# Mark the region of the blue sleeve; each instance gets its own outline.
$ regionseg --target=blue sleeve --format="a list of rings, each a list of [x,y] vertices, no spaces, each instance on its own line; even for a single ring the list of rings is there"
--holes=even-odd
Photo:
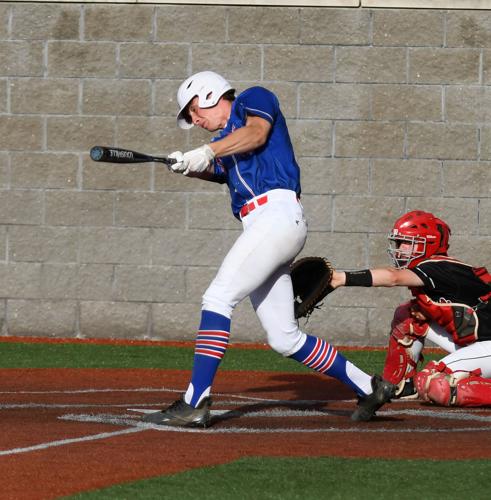
[[[272,125],[275,121],[279,111],[279,103],[277,97],[270,91],[262,87],[252,87],[240,94],[237,99],[238,110],[243,120],[245,121],[248,115],[258,116],[268,121]]]

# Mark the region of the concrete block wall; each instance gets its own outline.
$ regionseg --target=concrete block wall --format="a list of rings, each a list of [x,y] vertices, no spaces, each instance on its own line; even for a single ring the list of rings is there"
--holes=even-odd
[[[491,267],[491,11],[148,5],[0,2],[0,319],[2,335],[155,339],[193,339],[199,320],[201,295],[242,228],[230,213],[228,193],[223,187],[171,174],[159,164],[123,165],[93,164],[87,154],[94,144],[113,145],[160,154],[199,146],[210,137],[202,131],[183,132],[175,127],[175,93],[180,82],[195,71],[214,68],[241,90],[258,83],[275,91],[280,98],[302,170],[303,200],[309,221],[309,238],[303,253],[327,256],[340,269],[387,265],[386,234],[395,219],[407,210],[419,208],[436,212],[453,227],[451,252],[459,258]],[[393,308],[408,295],[404,289],[343,289],[330,296],[323,308],[312,316],[305,329],[340,345],[384,345]],[[263,332],[247,300],[235,312],[232,332],[234,341],[264,341]]]

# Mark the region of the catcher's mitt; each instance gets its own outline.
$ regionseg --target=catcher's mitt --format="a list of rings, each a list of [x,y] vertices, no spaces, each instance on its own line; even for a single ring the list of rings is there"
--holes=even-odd
[[[334,290],[330,285],[334,270],[331,264],[327,259],[319,257],[306,257],[294,262],[291,266],[291,275],[294,297],[295,318],[299,318],[310,315],[319,302],[330,293]]]

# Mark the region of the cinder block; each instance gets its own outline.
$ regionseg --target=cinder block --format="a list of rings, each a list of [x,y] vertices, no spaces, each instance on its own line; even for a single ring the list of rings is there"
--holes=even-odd
[[[47,225],[76,226],[111,226],[113,221],[113,193],[107,192],[88,192],[66,191],[51,191],[46,193],[46,221]]]
[[[2,3],[1,5],[0,3],[0,39],[4,39],[8,38],[9,26],[8,19],[9,21],[9,14],[11,7],[11,5]]]
[[[489,198],[480,200],[479,205],[479,234],[486,236],[491,236],[491,201]],[[484,261],[488,267],[491,267],[490,257],[489,252],[490,245],[490,241],[483,243],[481,248],[482,254]]]
[[[20,152],[11,154],[11,186],[15,188],[52,189],[72,189],[77,187],[77,181],[78,159],[76,155],[71,154],[29,153]]]
[[[264,47],[264,78],[270,80],[302,81],[305,82],[311,81],[328,82],[333,82],[334,58],[333,48],[331,47],[316,45],[309,46],[289,45],[274,45]]]
[[[218,268],[216,267],[190,266],[186,269],[185,278],[185,287],[186,293],[185,298],[185,302],[196,304],[201,304],[203,294],[209,286],[217,274]]]
[[[154,187],[155,191],[176,192],[197,192],[222,193],[229,190],[224,185],[195,178],[190,179],[189,177],[173,173],[165,166],[156,165],[154,171]]]
[[[395,122],[380,122],[370,121],[364,122],[337,122],[335,130],[335,139],[336,149],[334,153],[336,157],[362,157],[402,158],[404,153],[404,140],[405,132],[403,124]]]
[[[12,39],[43,40],[54,40],[75,39],[79,39],[80,7],[76,5],[62,4],[13,4],[12,9]]]
[[[307,241],[305,246],[298,258],[311,255],[318,255],[327,257],[338,269],[358,269],[367,266],[367,262],[366,235],[358,233],[346,233],[323,231],[309,231]]]
[[[394,304],[394,307],[378,308],[368,310],[368,328],[369,336],[368,334],[367,344],[375,346],[388,346],[391,321],[393,320],[394,310],[398,304]]]
[[[49,263],[42,266],[42,294],[43,298],[56,299],[109,300],[111,299],[113,291],[113,275],[114,273],[112,265],[103,265],[55,264]]]
[[[113,299],[125,302],[131,301],[148,302],[183,302],[186,300],[185,293],[185,267],[145,266],[115,266],[114,291]]]
[[[304,208],[309,230],[314,231],[330,231],[332,228],[332,200],[330,196],[320,195],[304,195],[301,201]]]
[[[123,226],[144,227],[158,227],[179,228],[184,229],[186,221],[186,204],[184,195],[177,193],[145,193],[118,193],[115,199],[115,225]]]
[[[467,125],[440,123],[409,123],[407,133],[407,152],[409,158],[415,158],[456,159],[477,159],[478,151],[478,130],[475,124]]]
[[[71,79],[29,79],[14,79],[10,81],[10,87],[11,109],[12,113],[20,114],[24,113],[35,114],[77,114],[78,110],[78,81]]]
[[[374,45],[396,46],[432,46],[441,47],[444,43],[445,12],[437,10],[385,9],[375,9],[372,11],[373,19],[373,41]]]
[[[7,227],[5,226],[0,226],[0,262],[6,262],[8,257],[7,234]]]
[[[344,196],[337,196],[335,200],[334,213],[335,220],[334,231],[344,231],[364,233],[379,232],[385,233],[392,227],[394,220],[394,214],[401,214],[404,206],[404,197],[368,197]]]
[[[302,193],[307,194],[368,194],[369,190],[369,160],[365,159],[343,159],[321,158],[299,158],[298,160],[301,167],[301,177]]]
[[[403,83],[407,81],[406,74],[406,49],[395,47],[338,47],[336,54],[336,82],[399,83]]]
[[[240,222],[232,215],[230,200],[230,195],[227,193],[194,193],[189,196],[189,216],[188,227],[191,229],[215,229],[213,230],[241,228]]]
[[[384,84],[370,86],[371,94],[371,111],[373,120],[384,120],[441,121],[443,116],[442,111],[442,89],[438,86],[412,85],[385,85]]]
[[[309,7],[300,9],[301,26],[300,39],[301,44],[351,45],[361,46],[370,44],[370,11],[365,9],[346,9],[324,8],[313,8]]]
[[[478,204],[479,200],[475,198],[430,198],[432,197],[421,198],[411,197],[407,199],[407,211],[419,209],[430,212],[441,218],[448,223],[452,231],[452,235],[458,235],[462,234],[471,235],[478,235],[478,221],[479,217],[478,210]]]
[[[227,7],[218,5],[193,5],[190,9],[189,6],[165,5],[156,7],[156,40],[167,42],[182,42],[188,44],[194,42],[200,42],[223,43],[226,41],[226,27]],[[197,18],[200,22],[195,22]],[[209,28],[213,25],[213,29]]]
[[[256,82],[262,79],[261,67],[262,53],[261,47],[254,45],[226,44],[227,45],[202,43],[193,48],[192,53],[192,73],[212,69],[218,73],[223,75],[227,80],[250,81]]]
[[[411,48],[409,51],[409,83],[436,84],[479,84],[479,64],[480,54],[478,50],[466,49],[434,48]]]
[[[470,10],[465,11],[457,10],[451,10],[446,13],[446,45],[450,47],[490,48],[491,44],[491,12],[484,10],[478,10],[474,11]]]
[[[0,191],[0,224],[41,224],[43,213],[43,193],[38,191],[11,190],[13,191]]]
[[[480,134],[480,160],[491,160],[491,126],[485,125],[481,127]]]
[[[8,316],[8,334],[14,336],[66,337],[73,337],[77,334],[76,329],[77,307],[76,303],[72,301],[27,300],[26,300],[8,300],[7,304]]]
[[[290,136],[294,149],[296,157],[307,156],[320,156],[322,157],[331,155],[332,131],[332,123],[329,121],[298,120],[292,122],[288,122]]]
[[[83,87],[83,91],[82,110],[84,114],[99,115],[140,115],[149,116],[151,108],[151,91],[150,82],[145,80],[85,80]]]
[[[491,197],[491,163],[487,162],[473,162],[471,161],[463,162],[445,161],[443,167],[443,192],[444,196],[457,197],[467,197],[471,198],[476,197],[482,198]]]
[[[91,5],[89,4],[85,6],[84,19],[84,39],[89,40],[132,41],[142,41],[151,40],[153,36],[153,7],[148,5]]]
[[[319,337],[323,338],[328,342],[337,346],[364,345],[368,345],[367,319],[368,309],[356,307],[333,307],[325,305],[314,313],[309,319],[306,325],[305,320],[301,320],[300,325],[301,329]],[[328,323],[329,327],[325,328]]]
[[[482,232],[488,231],[487,235],[483,234],[483,236],[464,236],[452,235],[450,242],[450,254],[454,257],[464,262],[474,266],[485,266],[489,269],[490,265],[489,250],[491,243],[491,227],[489,224],[490,219],[488,216],[487,221],[487,229],[483,226]]]
[[[480,86],[462,87],[464,86],[447,86],[445,89],[445,115],[447,120],[451,122],[479,122],[487,123],[491,121],[491,91],[488,87]]]
[[[177,340],[195,340],[200,321],[201,311],[201,304],[171,303],[160,303],[162,304],[151,303],[152,319],[152,329],[150,338],[158,340],[168,340],[172,339]],[[192,356],[190,356],[189,363],[189,368],[192,368]]]
[[[380,160],[374,159],[371,171],[371,178],[372,194],[379,196],[439,196],[442,192],[442,169],[441,162],[436,160]]]
[[[4,115],[0,117],[0,149],[4,150],[23,151],[29,151],[41,149],[43,137],[42,131],[43,125],[41,117],[21,116],[14,116]]]
[[[287,118],[295,118],[298,116],[297,107],[297,90],[298,84],[289,82],[265,82],[260,84],[274,93],[278,98],[283,115]]]
[[[183,231],[179,229],[156,229],[153,231],[152,244],[152,262],[154,265],[195,266],[219,266],[226,252],[227,248],[224,239],[224,235],[223,231],[208,230],[189,230]]]
[[[77,228],[63,227],[31,226],[13,226],[9,228],[9,257],[11,261],[44,262],[77,262],[78,248],[78,232]]]
[[[155,80],[154,85],[154,93],[155,97],[154,102],[154,108],[151,113],[161,116],[171,117],[175,120],[179,107],[177,101],[177,92],[182,80]]]
[[[82,185],[84,189],[95,190],[103,190],[146,191],[150,190],[152,181],[152,173],[153,167],[149,164],[122,164],[98,163],[91,161],[88,155],[84,159],[82,175]]]
[[[283,43],[297,43],[299,39],[300,27],[300,21],[299,10],[282,7],[241,7],[231,8],[228,13],[228,38],[231,43],[245,43],[249,44],[254,43],[264,44]]]
[[[7,153],[0,153],[0,189],[5,189],[9,187],[10,181],[10,175],[9,158]]]
[[[165,75],[166,78],[180,78],[185,79],[187,75],[186,70],[188,63],[188,59],[189,47],[181,44],[147,43],[123,43],[120,45],[119,68],[119,77],[130,78],[160,78]]]
[[[92,117],[69,116],[65,117],[49,117],[47,120],[47,139],[48,149],[58,151],[71,151],[88,152],[92,146],[100,144],[114,145],[115,129],[115,123],[112,118],[104,117]]]
[[[42,297],[41,288],[41,264],[35,263],[11,263],[7,264],[0,264],[0,281],[3,285],[0,288],[0,298],[6,298],[33,299]]]
[[[84,263],[113,264],[138,264],[149,265],[151,262],[151,250],[152,234],[150,229],[142,228],[120,228],[103,227],[99,228],[80,228],[80,262]]]
[[[43,76],[44,69],[43,56],[43,43],[35,41],[31,42],[19,41],[0,41],[0,52],[2,55],[2,59],[0,62],[0,74],[5,77],[8,76]]]
[[[0,112],[4,113],[5,112],[7,111],[7,80],[1,81],[0,79]]]
[[[177,128],[175,118],[157,117],[126,117],[119,117],[115,145],[147,153],[159,155],[165,155],[177,150],[186,151],[187,136],[182,130]]]
[[[368,119],[370,116],[370,95],[369,86],[363,85],[342,84],[306,83],[299,86],[299,118],[324,119],[334,119],[357,120]]]
[[[114,274],[113,265],[105,264],[83,264],[78,266],[77,271],[77,298],[84,300],[89,300],[104,301],[111,297],[112,293],[113,276]]]
[[[117,69],[116,62],[116,52],[117,44],[112,42],[100,42],[50,41],[48,44],[48,64],[47,68],[49,77],[74,77],[76,78],[87,77],[111,78],[116,76]]]
[[[84,337],[91,338],[116,338],[143,339],[146,335],[149,327],[150,305],[146,304],[126,302],[114,302],[84,301],[80,303],[80,332]]]

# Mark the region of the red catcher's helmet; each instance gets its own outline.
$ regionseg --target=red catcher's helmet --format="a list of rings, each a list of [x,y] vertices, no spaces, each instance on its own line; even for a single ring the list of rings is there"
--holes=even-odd
[[[430,213],[418,210],[406,213],[395,222],[393,230],[388,234],[389,244],[388,252],[394,266],[399,269],[412,268],[422,261],[435,254],[443,255],[447,255],[449,244],[449,238],[451,231],[448,225],[443,221]],[[401,250],[400,248],[403,243],[411,245]]]

